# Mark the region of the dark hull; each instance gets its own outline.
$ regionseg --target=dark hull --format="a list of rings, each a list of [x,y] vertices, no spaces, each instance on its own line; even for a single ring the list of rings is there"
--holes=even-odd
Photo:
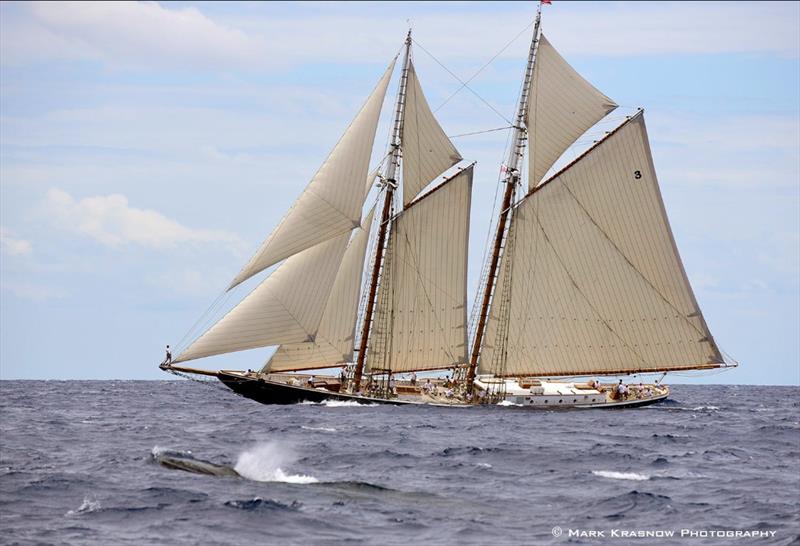
[[[374,398],[291,385],[247,376],[238,372],[219,371],[216,375],[218,379],[235,392],[240,395],[266,405],[286,405],[307,402],[318,403],[326,401],[349,401],[364,404],[406,405],[427,405],[464,408],[473,406],[465,404],[436,404],[420,401]],[[663,401],[668,395],[664,395],[648,399],[611,402],[587,406],[567,406],[559,408],[552,406],[548,408],[541,406],[530,407],[526,406],[525,409],[594,409],[631,408],[645,406]]]
[[[276,404],[280,405],[295,404],[305,402],[321,402],[329,400],[352,401],[367,404],[378,404],[401,405],[405,402],[359,396],[291,385],[243,376],[235,373],[221,371],[217,373],[218,379],[235,392],[240,395],[264,404]]]

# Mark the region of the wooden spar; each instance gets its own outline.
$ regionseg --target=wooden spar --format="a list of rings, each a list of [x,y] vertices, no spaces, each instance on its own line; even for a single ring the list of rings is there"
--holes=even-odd
[[[218,372],[216,371],[199,369],[195,368],[174,365],[170,364],[171,365],[166,365],[165,369],[169,371],[176,371],[186,373],[216,377],[218,376]]]
[[[371,274],[369,298],[363,321],[359,351],[353,378],[353,391],[357,392],[360,387],[368,345],[370,329],[374,311],[375,302],[385,245],[386,234],[390,226],[394,193],[397,187],[396,172],[399,165],[402,140],[403,119],[411,44],[411,30],[409,29],[405,43],[406,48],[399,86],[392,137],[392,154],[385,177],[386,193],[376,245],[375,258]]]
[[[393,200],[394,189],[388,184],[379,228],[377,238],[377,244],[374,263],[371,275],[370,289],[368,297],[362,329],[358,356],[354,374],[354,392],[358,391],[363,374],[363,370],[368,342],[368,337],[374,309],[378,285],[378,281],[385,245],[386,232],[388,228],[391,212],[391,204]]]
[[[555,378],[585,377],[596,376],[614,376],[677,371],[708,370],[726,367],[718,363],[710,363],[705,365],[677,366],[670,366],[651,369],[615,370],[582,370],[570,371],[569,375],[547,374],[539,374],[535,375],[527,374],[504,374],[494,375],[498,378],[527,377],[546,378],[550,379]]]
[[[523,85],[517,112],[513,144],[506,167],[505,190],[498,223],[480,311],[479,320],[477,327],[466,380],[467,391],[471,391],[475,376],[482,342],[488,317],[501,252],[508,218],[511,212],[514,191],[520,179],[519,165],[524,155],[526,140],[526,131],[522,127],[525,119],[538,42],[541,16],[541,2],[538,8],[525,74]]]
[[[466,381],[468,391],[474,382],[479,355],[488,315],[491,298],[497,274],[497,269],[506,225],[511,206],[511,201],[514,191],[515,184],[508,182],[506,186],[496,232],[493,250],[491,259],[477,327]]]

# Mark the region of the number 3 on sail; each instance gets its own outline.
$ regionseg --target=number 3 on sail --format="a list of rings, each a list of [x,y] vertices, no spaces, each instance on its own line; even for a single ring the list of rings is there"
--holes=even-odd
[[[544,408],[593,408],[647,405],[665,399],[670,391],[662,382],[627,384],[620,378],[601,383],[596,377],[714,368],[736,365],[725,360],[708,328],[689,283],[670,228],[655,173],[643,113],[640,109],[565,167],[546,177],[568,147],[618,106],[575,71],[543,35],[540,11],[536,18],[502,181],[502,200],[471,320],[467,314],[467,256],[474,163],[465,164],[428,105],[414,65],[410,30],[402,54],[388,153],[376,171],[369,168],[381,109],[398,59],[393,60],[336,146],[275,229],[231,282],[228,291],[268,268],[278,266],[229,312],[160,367],[172,373],[211,375],[241,395],[268,404],[346,400],[391,404],[423,404],[457,407],[496,404]],[[205,370],[187,366],[186,361],[260,347],[277,347],[259,371]],[[369,193],[377,194],[376,206],[364,210]],[[320,375],[319,370],[338,368],[338,374]],[[527,150],[527,181],[521,178]]]

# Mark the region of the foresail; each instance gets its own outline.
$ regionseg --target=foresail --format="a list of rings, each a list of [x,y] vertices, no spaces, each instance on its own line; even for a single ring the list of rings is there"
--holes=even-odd
[[[717,367],[723,361],[703,318],[681,263],[664,209],[651,156],[643,115],[639,112],[569,167],[530,193],[515,210],[481,357],[482,373],[545,376],[605,374]]]
[[[289,258],[235,307],[176,358],[175,362],[184,361],[219,354],[286,343],[294,343],[311,340],[315,336],[350,237],[348,232],[299,253]]]
[[[374,213],[374,206],[350,241],[335,280],[314,341],[286,344],[281,345],[262,370],[271,372],[305,369],[322,368],[353,360],[354,335],[365,255]]]
[[[467,348],[467,317],[466,308],[467,254],[472,177],[472,166],[409,205],[393,223],[367,356],[367,366],[373,370],[390,369],[394,372],[445,368],[466,362]]]
[[[403,121],[403,201],[405,206],[419,194],[421,190],[442,173],[462,159],[460,154],[445,133],[434,116],[426,100],[412,62],[409,60],[407,91]]]
[[[286,258],[322,242],[352,230],[359,225],[365,197],[363,184],[366,179],[376,131],[381,109],[394,66],[394,60],[358,114],[306,188],[280,223],[230,285],[230,289],[266,268]]]
[[[529,157],[529,188],[534,189],[557,160],[584,132],[617,107],[615,103],[595,88],[570,66],[542,34],[538,45],[526,120],[530,144]]]

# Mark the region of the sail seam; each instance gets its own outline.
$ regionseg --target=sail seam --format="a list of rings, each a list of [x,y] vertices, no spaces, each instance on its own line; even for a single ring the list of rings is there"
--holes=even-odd
[[[577,291],[584,299],[595,314],[606,328],[623,343],[623,345],[639,358],[645,366],[649,363],[636,351],[613,329],[602,315],[598,311],[587,296],[581,289],[568,269],[562,259],[548,235],[537,214],[533,215],[546,241],[552,250],[562,268]]]

